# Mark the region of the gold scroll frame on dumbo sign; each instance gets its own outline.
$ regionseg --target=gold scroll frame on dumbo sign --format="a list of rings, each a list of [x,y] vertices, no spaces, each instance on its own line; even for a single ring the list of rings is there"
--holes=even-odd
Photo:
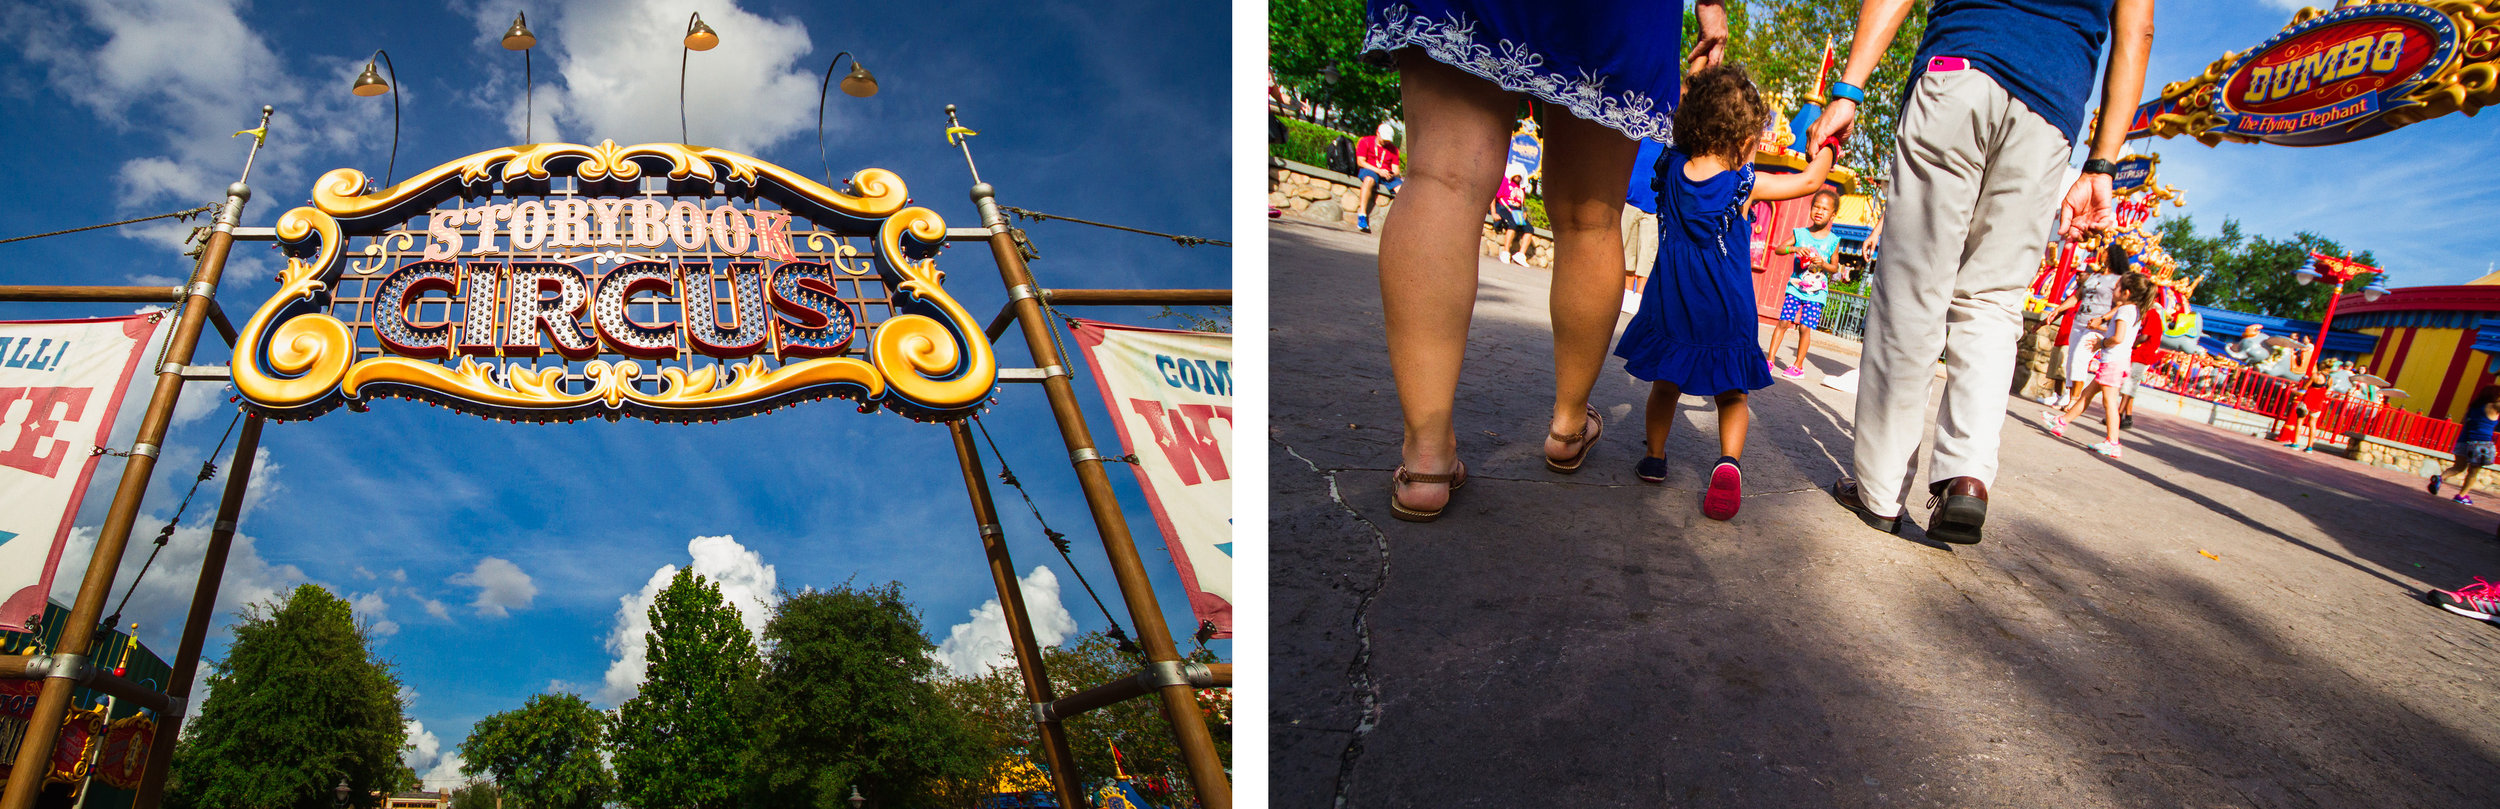
[[[2127,137],[2192,137],[2210,147],[2225,141],[2319,147],[2375,136],[2411,124],[2457,112],[2469,115],[2500,101],[2500,0],[2432,0],[2299,10],[2281,32],[2253,49],[2223,54],[2196,77],[2166,84],[2156,99],[2137,108]],[[2332,52],[2342,31],[2357,33],[2373,25],[2388,31],[2405,28],[2433,39],[2420,51],[2382,39],[2388,60],[2419,61],[2394,76],[2378,70],[2380,53],[2364,46],[2314,65],[2285,64],[2276,68],[2307,68],[2258,74],[2259,62],[2281,50],[2307,56],[2323,44]],[[2226,92],[2240,86],[2245,104],[2248,89],[2277,76],[2285,77],[2284,87],[2257,104],[2285,106],[2284,101],[2313,102],[2308,108],[2255,111],[2236,109]]]
[[[861,169],[839,190],[750,156],[721,149],[674,144],[617,145],[611,140],[597,145],[537,144],[494,149],[435,166],[389,188],[363,193],[368,179],[354,168],[333,170],[316,181],[311,204],[281,215],[273,231],[288,263],[278,274],[279,289],[240,330],[231,376],[246,405],[272,419],[302,419],[387,396],[422,400],[502,420],[557,421],[628,416],[660,421],[713,421],[825,397],[851,398],[865,412],[883,407],[917,420],[953,420],[977,412],[996,384],[996,357],[973,317],[945,291],[934,257],[945,238],[945,223],[935,211],[910,205],[902,179],[883,169]],[[347,261],[346,239],[383,235],[448,200],[541,195],[562,175],[579,179],[584,197],[632,196],[647,177],[668,183],[668,196],[764,199],[820,228],[873,241],[867,262],[884,285],[893,314],[867,332],[864,349],[768,364],[759,356],[721,358],[701,368],[647,368],[593,333],[601,357],[585,362],[569,387],[567,367],[512,363],[451,351],[439,358],[358,355],[354,326],[331,315],[331,294]],[[662,381],[655,393],[634,384],[646,375]]]

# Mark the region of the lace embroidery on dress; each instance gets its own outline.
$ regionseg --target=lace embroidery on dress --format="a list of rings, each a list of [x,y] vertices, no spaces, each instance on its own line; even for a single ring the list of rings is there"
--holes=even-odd
[[[1476,42],[1475,21],[1453,11],[1445,20],[1432,20],[1401,4],[1384,11],[1384,22],[1368,27],[1362,51],[1391,51],[1407,46],[1422,47],[1433,59],[1494,82],[1506,90],[1531,93],[1551,103],[1565,107],[1579,117],[1613,128],[1635,138],[1672,144],[1671,118],[1647,94],[1633,91],[1611,94],[1605,88],[1606,78],[1582,73],[1570,77],[1545,68],[1545,59],[1526,44],[1502,40],[1490,46]]]

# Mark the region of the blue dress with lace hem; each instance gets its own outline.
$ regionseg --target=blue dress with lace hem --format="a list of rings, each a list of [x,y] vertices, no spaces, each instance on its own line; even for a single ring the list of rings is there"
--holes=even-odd
[[[1411,47],[1434,60],[1479,76],[1505,89],[1528,94],[1635,139],[1671,143],[1671,114],[1680,94],[1682,4],[1650,0],[1547,0],[1540,2],[1481,0],[1368,0],[1363,54],[1370,59]]]

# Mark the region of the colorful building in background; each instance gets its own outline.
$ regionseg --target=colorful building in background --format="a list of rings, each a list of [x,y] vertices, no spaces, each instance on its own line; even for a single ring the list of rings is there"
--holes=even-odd
[[[41,786],[45,805],[77,805],[85,809],[127,809],[133,805],[155,733],[155,712],[116,700],[86,687],[73,690],[70,712]],[[162,692],[171,676],[171,666],[129,635],[116,628],[98,633],[94,666]],[[0,679],[0,768],[14,763],[27,728],[42,680]],[[69,609],[56,602],[48,602],[38,632],[0,631],[0,655],[32,655],[53,650],[68,619]]]
[[[2369,302],[2358,292],[2348,293],[2337,302],[2336,330],[2369,334],[2378,338],[2370,351],[2354,358],[2375,373],[2411,394],[2410,400],[2397,400],[2392,403],[2434,417],[2458,420],[2475,390],[2495,382],[2495,366],[2500,364],[2500,272],[2461,285],[2396,288]]]

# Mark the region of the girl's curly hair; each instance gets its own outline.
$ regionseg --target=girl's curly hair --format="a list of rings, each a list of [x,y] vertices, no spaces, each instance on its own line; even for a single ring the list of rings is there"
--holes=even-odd
[[[1770,119],[1770,109],[1745,69],[1735,62],[1725,61],[1687,77],[1682,100],[1673,115],[1674,136],[1679,149],[1690,156],[1708,155],[1738,162],[1751,160],[1750,150]]]

